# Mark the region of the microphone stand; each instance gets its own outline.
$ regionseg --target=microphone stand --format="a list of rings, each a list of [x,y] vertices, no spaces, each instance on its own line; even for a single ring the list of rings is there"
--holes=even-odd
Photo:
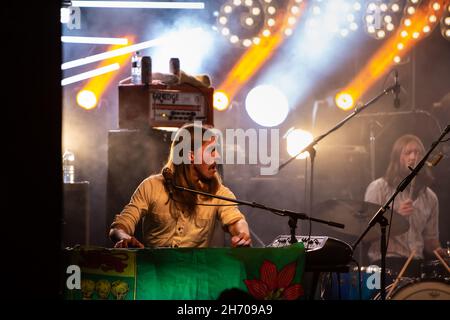
[[[375,214],[370,221],[366,229],[352,246],[353,251],[373,226],[378,223],[381,229],[380,245],[381,255],[381,281],[380,295],[382,301],[386,299],[385,285],[386,277],[385,263],[387,251],[386,236],[386,227],[388,223],[387,219],[382,215],[389,209],[390,205],[394,200],[396,196],[406,188],[423,167],[429,156],[446,135],[450,132],[450,125],[448,125],[437,140],[432,143],[431,147],[414,169],[410,168],[411,172],[397,187],[395,192],[379,210]]]
[[[284,209],[279,209],[267,206],[263,204],[230,198],[209,193],[184,187],[176,185],[175,183],[172,183],[173,188],[181,191],[188,192],[210,197],[232,202],[237,204],[251,206],[251,207],[265,210],[281,216],[289,216],[289,224],[291,231],[291,236],[290,243],[292,244],[297,242],[295,235],[295,230],[298,219],[308,220],[329,225],[335,227],[345,229],[345,225],[336,222],[323,220],[310,217],[303,213],[300,213]]]
[[[395,93],[400,86],[398,82],[393,85],[385,89],[380,93],[376,96],[363,105],[355,107],[354,111],[342,120],[329,130],[323,134],[317,137],[310,143],[299,152],[278,167],[278,172],[282,169],[304,152],[307,151],[309,152],[311,164],[310,176],[309,193],[309,212],[310,216],[312,215],[313,199],[313,177],[314,163],[316,152],[314,146],[320,141],[333,132],[342,127],[345,123],[365,109],[370,105],[374,103],[381,98],[381,97],[390,93]]]

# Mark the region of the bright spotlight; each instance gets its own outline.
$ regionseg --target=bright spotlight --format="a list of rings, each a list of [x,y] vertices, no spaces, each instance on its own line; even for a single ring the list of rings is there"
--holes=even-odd
[[[344,92],[340,92],[335,96],[335,100],[336,106],[345,111],[349,110],[353,107],[354,103],[354,100],[352,96],[348,93]]]
[[[97,105],[97,98],[94,92],[93,92],[89,90],[82,90],[77,94],[76,99],[77,102],[79,106],[87,110],[94,109]]]
[[[248,94],[245,101],[245,107],[247,112],[251,119],[261,126],[272,127],[281,124],[286,118],[289,111],[288,100],[282,92],[273,86],[269,85],[261,85],[252,89]]]
[[[292,157],[296,155],[304,148],[313,141],[313,136],[310,132],[299,129],[295,129],[291,128],[285,135],[288,154]],[[309,152],[306,151],[297,156],[296,159],[304,159],[309,156]]]
[[[213,96],[213,108],[219,111],[223,111],[227,109],[229,105],[229,99],[227,95],[223,92],[221,91],[216,91]]]

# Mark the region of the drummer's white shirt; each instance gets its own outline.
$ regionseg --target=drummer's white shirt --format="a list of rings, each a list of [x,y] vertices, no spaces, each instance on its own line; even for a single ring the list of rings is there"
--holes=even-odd
[[[387,257],[401,257],[408,258],[413,250],[415,251],[415,258],[419,259],[423,259],[424,244],[425,240],[434,239],[439,239],[438,220],[438,199],[435,193],[431,189],[427,187],[425,191],[421,191],[418,197],[413,203],[414,210],[412,214],[406,217],[410,226],[408,232],[395,236],[391,235],[388,246]],[[390,187],[384,178],[379,178],[368,185],[365,195],[365,201],[383,205],[391,197],[394,192],[394,188]],[[368,253],[370,261],[381,260],[380,249],[380,240],[373,242],[370,246]],[[404,192],[398,194],[394,202],[394,210],[398,210],[400,203],[408,199],[408,193]],[[390,214],[386,211],[385,216],[389,220]]]

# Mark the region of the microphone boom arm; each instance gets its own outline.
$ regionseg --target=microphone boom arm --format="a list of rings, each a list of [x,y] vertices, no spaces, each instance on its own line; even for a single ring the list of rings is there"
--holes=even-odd
[[[173,187],[178,190],[197,194],[219,199],[231,202],[242,205],[246,205],[255,208],[266,210],[282,216],[288,216],[294,219],[308,220],[329,225],[335,227],[345,229],[345,225],[336,222],[319,219],[310,217],[304,213],[300,213],[284,209],[280,209],[269,207],[263,204],[235,199],[227,197],[212,194],[205,192],[192,189],[180,186],[173,184]]]
[[[339,122],[333,127],[325,133],[317,137],[309,144],[305,147],[299,152],[278,167],[278,171],[283,168],[295,159],[301,154],[306,151],[311,151],[317,143],[327,136],[341,127],[352,118],[364,110],[370,105],[374,103],[378,100],[383,96],[395,91],[399,87],[399,83],[397,83],[385,89],[379,94],[360,107],[356,107],[353,112]]]

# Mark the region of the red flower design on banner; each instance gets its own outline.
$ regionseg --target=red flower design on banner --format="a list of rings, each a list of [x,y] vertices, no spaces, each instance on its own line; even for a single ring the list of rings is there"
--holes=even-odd
[[[119,273],[123,273],[125,268],[127,267],[128,254],[126,252],[120,253],[116,252],[112,252],[109,250],[102,249],[104,250],[81,250],[80,253],[81,260],[79,264],[84,268],[101,269],[102,271],[107,272],[113,270]]]
[[[294,278],[297,266],[297,262],[294,262],[287,265],[279,272],[277,272],[276,265],[270,261],[265,260],[260,268],[260,279],[250,280],[244,280],[245,283],[250,294],[257,299],[272,300],[294,300],[304,295],[303,287],[299,284],[291,284]]]

